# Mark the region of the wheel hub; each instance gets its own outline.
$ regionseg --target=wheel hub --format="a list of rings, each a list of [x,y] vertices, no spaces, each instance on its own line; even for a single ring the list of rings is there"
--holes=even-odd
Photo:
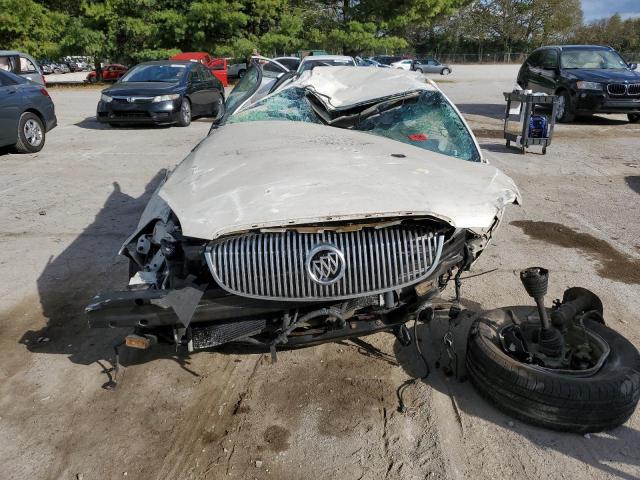
[[[38,123],[35,120],[31,119],[25,123],[24,128],[24,134],[26,139],[29,144],[35,147],[39,146],[42,141],[43,135],[42,129]]]

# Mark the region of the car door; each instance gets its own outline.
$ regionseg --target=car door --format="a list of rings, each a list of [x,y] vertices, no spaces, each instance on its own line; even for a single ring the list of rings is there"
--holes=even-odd
[[[193,63],[189,72],[188,87],[189,96],[191,101],[192,112],[194,116],[199,115],[205,115],[210,113],[210,103],[208,91],[211,90],[211,85],[207,85],[207,82],[203,78],[201,71],[202,65],[199,63]]]
[[[438,62],[434,59],[428,59],[426,63],[424,71],[427,73],[440,73],[440,63]]]
[[[223,108],[223,88],[221,83],[208,69],[203,66],[199,65],[198,70],[199,77],[202,83],[203,88],[202,92],[203,98],[203,104],[204,110],[203,114],[213,116],[219,114],[218,109]]]
[[[17,133],[19,117],[21,113],[22,98],[18,84],[0,70],[0,146],[12,145],[16,143],[17,139]]]
[[[541,58],[539,71],[537,79],[537,85],[539,85],[539,91],[549,94],[555,93],[558,75],[559,73],[559,58],[558,51],[554,49],[548,49],[544,50]]]
[[[523,89],[530,89],[536,92],[542,92],[542,81],[541,77],[542,67],[542,58],[544,54],[544,50],[538,50],[531,55],[525,62],[523,66],[522,85]]]

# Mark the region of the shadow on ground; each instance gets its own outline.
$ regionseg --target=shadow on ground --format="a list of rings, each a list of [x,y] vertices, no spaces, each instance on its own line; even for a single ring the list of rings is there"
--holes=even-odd
[[[626,176],[625,179],[626,184],[634,191],[640,194],[640,176]]]
[[[578,434],[556,432],[528,425],[518,420],[514,420],[494,407],[478,394],[468,380],[461,382],[452,377],[446,377],[442,370],[434,368],[439,356],[444,365],[446,355],[441,356],[440,341],[442,332],[446,331],[446,317],[442,316],[430,325],[418,324],[417,332],[431,369],[429,376],[422,381],[451,399],[453,404],[469,417],[475,417],[513,431],[522,436],[526,441],[542,450],[555,450],[567,456],[589,465],[609,475],[630,480],[639,480],[637,477],[615,467],[611,463],[616,462],[640,468],[640,457],[631,454],[635,445],[640,444],[640,432],[624,425],[607,432],[590,434],[590,439]],[[394,352],[398,363],[411,378],[419,378],[425,374],[424,364],[418,356],[413,344],[404,348],[397,340],[394,345]],[[589,448],[585,448],[585,442],[589,442]]]
[[[110,124],[98,122],[95,116],[91,116],[86,118],[83,120],[74,124],[74,125],[84,129],[97,130],[121,130],[144,129],[159,129],[170,128],[174,125],[158,125],[151,123],[122,124],[114,126],[110,125]],[[213,118],[209,117],[194,117],[191,122],[206,123],[213,123]]]
[[[138,197],[133,197],[123,192],[118,183],[113,183],[113,190],[91,224],[59,255],[50,259],[37,281],[37,285],[41,311],[47,322],[46,326],[37,331],[31,330],[25,332],[20,340],[32,353],[65,354],[73,363],[90,364],[106,358],[112,359],[112,346],[123,336],[122,331],[105,329],[89,330],[82,309],[96,293],[105,289],[123,289],[127,280],[128,265],[124,259],[118,259],[117,253],[122,243],[131,233],[137,224],[140,215],[150,197],[165,176],[165,171],[161,169],[146,186],[144,193]]]
[[[481,103],[477,104],[461,103],[455,105],[463,115],[475,115],[489,118],[502,120],[504,118],[505,108],[505,104],[489,104]]]
[[[153,129],[170,128],[172,125],[156,125],[151,123],[145,124],[146,123],[128,125],[124,124],[115,126],[105,123],[98,122],[95,116],[88,117],[81,121],[74,124],[74,125],[84,129],[97,130],[120,130],[143,129]]]

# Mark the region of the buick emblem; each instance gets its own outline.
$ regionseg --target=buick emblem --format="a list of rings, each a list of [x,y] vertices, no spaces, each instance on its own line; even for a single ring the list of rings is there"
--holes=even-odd
[[[331,244],[325,243],[314,246],[308,253],[306,260],[306,271],[313,281],[321,285],[330,285],[341,279],[345,273],[346,265],[343,252]]]

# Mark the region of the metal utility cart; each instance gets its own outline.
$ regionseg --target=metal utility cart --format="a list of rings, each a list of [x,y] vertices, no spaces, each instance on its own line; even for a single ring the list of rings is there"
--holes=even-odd
[[[514,141],[525,155],[527,148],[533,145],[542,145],[542,154],[546,154],[546,149],[549,144],[550,146],[555,122],[557,105],[557,96],[553,95],[536,95],[520,91],[504,92],[504,96],[507,103],[504,118],[504,137],[508,148]],[[551,106],[551,114],[546,121],[546,127],[540,131],[536,132],[531,122],[532,117],[536,116],[535,107],[539,105],[543,105],[547,107]],[[517,133],[509,129],[509,122],[517,122],[509,118],[513,115],[518,115],[519,117],[517,121],[521,127],[521,130]],[[519,113],[511,113],[512,103],[519,102],[520,106]]]

